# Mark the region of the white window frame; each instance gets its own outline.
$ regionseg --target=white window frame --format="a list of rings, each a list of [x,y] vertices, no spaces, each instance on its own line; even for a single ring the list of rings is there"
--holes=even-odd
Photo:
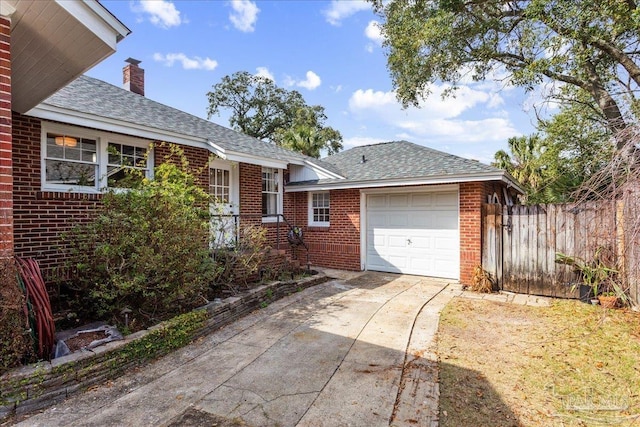
[[[108,144],[112,143],[132,146],[146,148],[148,154],[147,159],[146,178],[153,178],[154,158],[153,151],[150,149],[151,141],[133,137],[108,132],[46,122],[42,122],[41,129],[41,191],[69,192],[80,193],[102,193],[111,189],[112,190],[122,191],[127,189],[117,187],[109,188],[107,184]],[[46,182],[47,138],[48,133],[62,134],[68,136],[90,139],[96,141],[96,153],[98,169],[98,176],[94,186],[84,186],[69,184],[57,184]]]
[[[231,191],[232,187],[231,182],[231,173],[230,169],[213,167],[209,166],[209,183],[208,190],[210,195],[223,204],[227,205],[231,205]],[[218,171],[222,172],[223,179],[222,183],[218,182],[216,175],[212,172],[217,172]],[[222,190],[223,195],[226,191],[226,200],[219,200],[218,190]],[[227,185],[224,184],[224,177],[225,173],[227,176]]]
[[[328,205],[329,213],[330,218],[331,206],[331,200],[329,191],[320,191],[316,192],[308,192],[308,225],[315,227],[330,227],[330,221],[314,221],[314,211],[315,207],[313,205],[313,196],[316,195],[321,194],[329,196],[329,207]]]
[[[262,197],[264,193],[262,190],[262,178],[265,170],[272,170],[277,172],[277,179],[276,183],[278,188],[277,187],[276,206],[276,215],[283,215],[283,169],[262,166],[261,170],[261,206],[262,204]],[[270,217],[262,217],[262,223],[274,222],[278,222],[278,218],[274,216]],[[270,194],[276,194],[275,192]]]

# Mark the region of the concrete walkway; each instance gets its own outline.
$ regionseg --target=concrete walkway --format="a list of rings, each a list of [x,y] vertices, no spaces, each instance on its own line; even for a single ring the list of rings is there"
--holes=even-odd
[[[185,411],[217,415],[253,426],[437,426],[438,405],[437,364],[432,345],[440,311],[453,296],[460,294],[460,287],[438,279],[378,273],[348,275],[311,288],[276,302],[184,348],[115,381],[75,396],[60,404],[25,420],[19,426],[159,426],[178,425]]]

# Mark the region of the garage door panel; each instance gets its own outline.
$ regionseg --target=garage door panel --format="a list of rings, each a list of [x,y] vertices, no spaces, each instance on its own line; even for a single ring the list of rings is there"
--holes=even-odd
[[[387,225],[388,217],[384,212],[373,212],[368,215],[368,220],[370,224],[374,229],[380,227],[384,227]]]
[[[407,247],[407,238],[403,235],[389,235],[388,242],[388,246],[391,248],[403,248],[403,249]]]
[[[387,203],[387,196],[385,195],[370,195],[367,200],[367,204],[368,208],[373,209],[382,207],[386,207]]]
[[[401,255],[390,255],[388,259],[389,264],[393,266],[401,271],[407,268],[407,263],[408,261],[406,257]]]
[[[458,251],[458,242],[451,238],[434,238],[434,244],[433,249],[440,251]]]
[[[433,216],[433,228],[441,230],[443,229],[450,230],[458,230],[458,219],[457,215],[452,217],[450,214],[446,214],[442,212],[440,212]]]
[[[433,198],[431,194],[430,194],[416,193],[418,194],[413,194],[411,198],[411,206],[414,207],[431,207],[433,204]]]
[[[429,237],[410,237],[411,243],[411,251],[422,251],[429,250],[434,248],[434,239]]]
[[[443,207],[454,208],[457,210],[458,202],[458,193],[437,193],[435,196],[435,205],[439,207]]]
[[[408,223],[409,228],[418,229],[432,228],[434,223],[434,216],[428,213],[423,213],[417,212],[413,215],[409,215],[409,225]]]
[[[386,195],[368,195],[367,200],[367,243],[365,265],[367,269],[401,273],[453,278],[459,278],[458,192],[439,193],[433,192]]]
[[[391,208],[405,208],[409,206],[409,195],[405,194],[400,194],[402,195],[389,195],[388,198],[388,207]]]
[[[401,213],[399,212],[394,215],[388,215],[388,224],[389,228],[407,228],[409,225],[409,219],[410,213]]]

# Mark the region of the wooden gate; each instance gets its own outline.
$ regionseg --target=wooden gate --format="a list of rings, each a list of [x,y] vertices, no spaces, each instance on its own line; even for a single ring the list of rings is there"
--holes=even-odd
[[[497,204],[483,204],[483,240],[482,245],[483,267],[496,281],[500,289],[519,293],[574,298],[578,296],[577,291],[571,292],[571,285],[580,280],[571,267],[555,263],[556,252],[591,260],[598,247],[617,253],[617,243],[621,237],[621,228],[616,218],[617,211],[615,202],[592,202],[580,204],[571,204],[518,206],[504,206]]]

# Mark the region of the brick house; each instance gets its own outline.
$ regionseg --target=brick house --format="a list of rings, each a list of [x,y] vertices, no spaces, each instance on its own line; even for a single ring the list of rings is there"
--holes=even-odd
[[[135,167],[152,177],[153,167],[163,160],[168,149],[157,142],[180,144],[194,169],[201,170],[198,183],[220,199],[229,214],[238,215],[240,224],[258,224],[268,228],[271,242],[285,242],[287,230],[282,221],[301,227],[312,265],[354,270],[375,270],[452,278],[468,284],[474,266],[481,261],[481,205],[488,197],[507,202],[519,188],[504,171],[472,161],[402,141],[354,148],[319,161],[242,134],[159,103],[144,96],[144,70],[131,58],[123,69],[123,89],[81,74],[115,50],[115,44],[130,32],[97,2],[27,2],[7,1],[0,10],[0,201],[3,253],[37,258],[47,275],[60,263],[60,234],[81,221],[90,221],[106,189],[117,187],[127,168]],[[94,57],[74,58],[75,68],[56,71],[53,57],[43,55],[37,66],[26,67],[24,57],[33,50],[45,50],[51,47],[33,42],[32,15],[46,8],[62,20],[72,17],[91,22],[82,28],[85,38],[61,39],[57,51],[78,49],[79,40],[91,40]],[[47,90],[32,90],[41,77],[37,71],[51,74]],[[300,257],[307,255],[292,249],[292,255]],[[37,35],[55,40],[53,33]]]

